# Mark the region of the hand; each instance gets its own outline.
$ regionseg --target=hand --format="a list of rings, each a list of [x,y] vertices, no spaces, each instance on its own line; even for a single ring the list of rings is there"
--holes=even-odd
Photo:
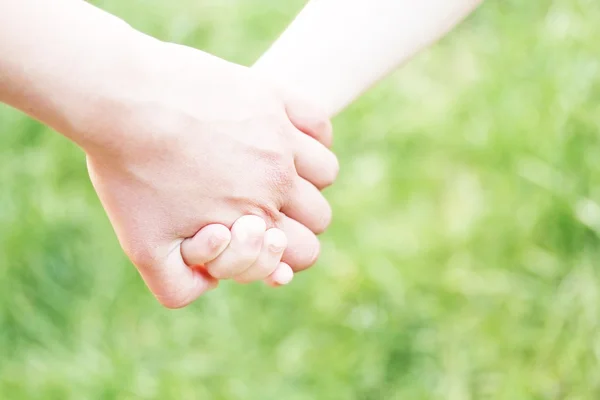
[[[124,93],[118,86],[106,91],[108,97],[98,109],[91,126],[98,131],[89,133],[88,137],[99,138],[83,144],[87,152],[90,176],[123,247],[158,300],[167,307],[182,307],[215,285],[214,281],[200,270],[187,267],[182,252],[193,252],[183,240],[193,237],[204,226],[217,222],[229,228],[238,217],[249,214],[263,218],[267,228],[279,227],[287,237],[289,244],[281,259],[296,271],[310,267],[318,257],[319,244],[315,234],[326,229],[331,217],[330,207],[319,191],[334,181],[338,167],[336,157],[315,139],[330,137],[330,128],[326,119],[317,114],[308,115],[291,100],[287,99],[248,69],[183,46],[159,42],[145,36],[138,46],[140,65],[148,66],[131,77],[133,81]],[[206,268],[217,279],[235,277],[247,269],[248,261],[257,255],[246,251],[246,246],[231,246]],[[251,243],[258,235],[246,238]]]
[[[285,249],[287,241],[285,234],[279,228],[271,228],[265,232],[265,222],[259,217],[250,215],[241,217],[235,222],[231,230],[221,224],[213,224],[203,227],[192,239],[182,242],[182,253],[184,261],[191,268],[199,269],[214,280],[215,286],[218,281],[212,277],[208,271],[209,267],[213,274],[219,274],[219,267],[228,267],[227,263],[216,263],[215,261],[227,249],[229,245],[233,245],[239,253],[240,247],[247,247],[240,253],[255,254],[254,259],[246,260],[248,268],[232,279],[242,283],[249,283],[255,280],[262,279],[271,286],[275,287],[288,284],[293,278],[294,273],[290,266],[280,261],[282,254]],[[254,235],[258,236],[259,240],[245,240]]]

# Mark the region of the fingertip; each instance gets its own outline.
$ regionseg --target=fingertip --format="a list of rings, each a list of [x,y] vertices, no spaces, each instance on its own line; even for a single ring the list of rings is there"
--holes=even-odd
[[[246,243],[249,239],[257,245],[261,243],[266,229],[266,222],[261,218],[254,215],[247,215],[239,218],[233,225],[231,230],[232,238],[233,239],[240,243]]]
[[[231,232],[226,226],[219,224],[214,224],[206,227],[205,229],[210,228],[209,237],[209,245],[212,250],[216,252],[216,255],[219,255],[226,247],[229,243],[231,239]]]
[[[271,228],[265,233],[264,244],[268,246],[269,251],[273,253],[282,253],[287,246],[288,240],[287,242],[287,237],[283,231],[277,228]]]
[[[260,253],[263,243],[266,227],[266,223],[262,218],[255,215],[246,215],[239,218],[234,223],[231,229],[231,240],[228,248],[220,255],[206,264],[208,270],[211,275],[219,279],[225,279],[234,278],[243,273],[255,262]]]
[[[227,248],[231,240],[231,233],[226,226],[219,224],[213,224],[205,226],[192,237],[184,240],[181,245],[181,254],[184,261],[188,266],[195,266],[202,265],[215,259]]]
[[[299,98],[292,99],[291,96],[287,96],[286,109],[289,119],[296,129],[307,135],[312,137],[328,148],[331,148],[333,141],[333,128],[329,113],[324,109]]]
[[[293,279],[294,273],[291,267],[287,264],[283,262],[280,262],[277,268],[266,280],[269,285],[276,287],[289,284]]]
[[[282,230],[285,232],[289,242],[287,247],[282,256],[282,261],[288,264],[295,273],[306,269],[314,265],[318,258],[320,253],[320,245],[319,240],[316,235],[305,226],[293,219],[286,216],[283,219],[281,225]]]

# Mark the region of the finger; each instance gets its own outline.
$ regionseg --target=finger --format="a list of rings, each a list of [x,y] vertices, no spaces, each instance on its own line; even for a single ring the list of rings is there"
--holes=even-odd
[[[326,147],[330,148],[333,140],[333,129],[328,115],[317,107],[296,97],[291,96],[287,96],[286,103],[286,110],[289,118],[292,123],[297,129],[318,141]]]
[[[248,215],[239,218],[233,225],[231,229],[231,241],[223,253],[214,260],[205,264],[210,275],[218,279],[224,279],[231,278],[238,275],[246,270],[253,264],[259,255],[262,246],[266,225],[264,220],[258,216]]]
[[[297,272],[308,268],[314,264],[319,256],[320,248],[320,244],[315,234],[306,227],[293,219],[286,216],[284,216],[278,224],[279,228],[285,233],[288,240],[288,245],[282,257],[282,261],[289,265],[293,271]]]
[[[296,169],[299,175],[311,183],[319,189],[322,189],[332,184],[336,179],[339,169],[339,164],[336,156],[329,150],[313,138],[295,131],[294,138],[295,150],[295,163]]]
[[[284,214],[305,226],[313,232],[317,234],[324,232],[331,222],[332,215],[332,211],[328,202],[318,189],[310,183],[302,178],[298,177],[295,182],[289,194],[288,201],[281,210]]]
[[[181,254],[184,261],[188,266],[201,266],[215,259],[226,249],[230,242],[231,238],[231,232],[226,226],[218,224],[212,224],[204,227],[191,238],[185,239],[181,245]]]
[[[241,283],[247,283],[266,278],[275,271],[279,264],[283,253],[287,245],[287,239],[284,232],[276,228],[268,229],[264,236],[262,248],[258,257],[254,263],[245,271],[239,275],[235,277],[235,280]]]
[[[162,305],[168,308],[174,309],[183,307],[189,304],[206,292],[214,288],[218,285],[218,281],[209,275],[206,271],[189,267],[185,264],[181,255],[181,250],[179,245],[175,250],[171,252],[163,263],[156,266],[139,268],[139,271],[146,284],[157,299]]]
[[[273,287],[278,287],[284,285],[286,285],[291,282],[294,276],[294,273],[291,267],[285,263],[280,262],[278,266],[274,272],[265,279],[265,283]]]

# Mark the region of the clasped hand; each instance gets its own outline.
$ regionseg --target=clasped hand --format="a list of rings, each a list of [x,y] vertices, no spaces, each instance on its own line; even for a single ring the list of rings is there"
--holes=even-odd
[[[98,107],[97,116],[103,123],[88,124],[85,129],[99,130],[79,136],[94,138],[82,144],[87,154],[90,177],[122,246],[157,299],[170,309],[185,306],[216,285],[218,279],[234,278],[242,283],[262,279],[285,283],[290,277],[286,269],[303,270],[314,263],[319,253],[319,242],[315,235],[324,231],[331,219],[331,210],[320,190],[334,182],[338,169],[336,157],[327,149],[331,139],[331,128],[327,118],[306,104],[272,85],[249,69],[184,46],[161,42],[144,35],[135,48],[140,65],[132,69],[125,86],[116,81]]]

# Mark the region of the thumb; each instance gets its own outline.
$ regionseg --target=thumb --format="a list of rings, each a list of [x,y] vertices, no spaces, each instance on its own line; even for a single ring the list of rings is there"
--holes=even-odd
[[[174,309],[181,308],[191,303],[203,294],[217,286],[218,282],[215,278],[211,277],[203,268],[197,267],[192,268],[186,265],[181,254],[181,242],[173,250],[169,252],[164,262],[155,264],[154,266],[139,268],[140,273],[147,286],[161,304],[167,308]]]

